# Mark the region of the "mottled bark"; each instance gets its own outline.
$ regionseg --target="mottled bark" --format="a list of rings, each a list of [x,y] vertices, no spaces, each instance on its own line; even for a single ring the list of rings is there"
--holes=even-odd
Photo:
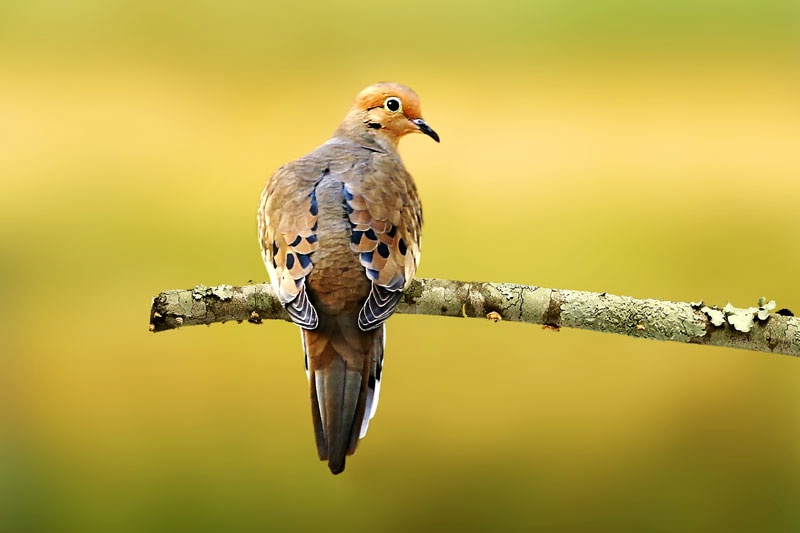
[[[406,292],[396,312],[406,314],[418,314],[524,322],[555,327],[577,328],[657,340],[720,346],[800,356],[800,319],[770,312],[775,302],[745,309],[708,307],[700,303],[685,303],[633,298],[602,293],[553,289],[505,283],[465,282],[435,279],[416,279]],[[166,291],[153,298],[149,330],[157,332],[182,326],[237,320],[258,323],[265,319],[290,320],[267,283],[239,287],[223,286]]]

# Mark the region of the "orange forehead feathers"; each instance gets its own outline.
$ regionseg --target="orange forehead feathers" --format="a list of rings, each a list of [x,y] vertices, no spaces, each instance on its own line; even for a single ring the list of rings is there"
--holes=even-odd
[[[382,107],[387,98],[394,96],[401,100],[403,113],[408,119],[421,118],[420,103],[419,98],[413,90],[401,84],[385,82],[373,85],[366,88],[359,93],[353,103],[353,107],[363,111],[377,107]]]

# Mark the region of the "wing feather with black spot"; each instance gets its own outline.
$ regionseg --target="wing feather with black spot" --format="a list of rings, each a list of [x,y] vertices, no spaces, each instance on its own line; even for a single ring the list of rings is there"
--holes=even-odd
[[[399,161],[389,154],[375,153],[361,176],[361,180],[343,183],[343,192],[346,211],[352,227],[351,249],[358,254],[367,276],[372,282],[371,290],[358,316],[358,326],[365,331],[377,328],[391,315],[402,298],[402,291],[412,280],[420,259],[420,234],[422,222],[421,206],[414,183]]]
[[[277,170],[270,180],[262,195],[258,216],[259,237],[263,256],[274,290],[294,322],[305,329],[315,329],[319,321],[317,312],[309,300],[306,290],[306,278],[313,269],[311,256],[318,249],[317,222],[318,208],[314,186],[319,181],[312,169],[303,168],[303,160],[298,160],[294,164],[286,165]]]

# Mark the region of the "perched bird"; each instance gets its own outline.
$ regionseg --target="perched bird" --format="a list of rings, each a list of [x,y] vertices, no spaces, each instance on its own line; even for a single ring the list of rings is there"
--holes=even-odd
[[[282,166],[271,176],[262,195],[258,215],[258,229],[262,254],[273,286],[283,306],[301,330],[318,456],[327,462],[333,475],[344,471],[346,456],[353,454],[377,408],[383,359],[385,320],[391,315],[414,275],[420,259],[422,213],[415,183],[403,164],[397,150],[399,139],[407,134],[420,132],[439,142],[438,134],[421,118],[419,98],[410,88],[394,83],[378,83],[361,91],[333,137],[309,154]]]

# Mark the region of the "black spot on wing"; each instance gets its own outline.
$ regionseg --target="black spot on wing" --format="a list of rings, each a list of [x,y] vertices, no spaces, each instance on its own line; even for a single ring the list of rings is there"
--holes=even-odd
[[[377,251],[379,255],[383,258],[388,258],[390,254],[390,252],[389,248],[387,244],[383,242],[380,242],[377,247]]]
[[[343,202],[345,211],[348,216],[354,212],[354,208],[350,205],[354,198],[354,196],[347,186],[343,182],[342,187],[343,196],[345,201]]]
[[[359,313],[358,322],[359,328],[364,331],[368,331],[379,327],[392,314],[402,297],[402,291],[398,290],[391,290],[373,283],[370,293]]]
[[[298,253],[297,258],[300,264],[303,269],[307,268],[311,263],[311,261],[310,254],[302,254]]]
[[[388,259],[391,255],[391,245],[384,241],[384,235],[394,240],[397,234],[398,228],[394,225],[388,224],[384,221],[377,221],[386,232],[381,232],[380,239],[377,230],[369,224],[356,224],[351,220],[351,244],[356,251],[362,250],[359,254],[359,260],[364,267],[367,278],[373,282],[371,291],[360,311],[358,322],[361,329],[365,331],[377,328],[391,315],[402,297],[402,291],[405,280],[401,272],[383,286],[376,285],[381,276],[381,271],[372,267],[372,263],[378,256],[384,260]],[[354,212],[353,203],[360,202],[356,207],[360,207],[364,200],[357,197],[344,183],[342,187],[343,202],[345,210],[348,214]],[[403,252],[405,254],[405,244],[402,242]],[[385,260],[378,263],[385,264]]]
[[[318,325],[318,314],[309,300],[305,287],[305,275],[293,280],[299,293],[290,301],[282,303],[295,324],[305,329],[315,329]],[[308,244],[314,244],[318,242],[318,238],[316,234],[318,224],[315,218],[313,225],[310,229],[311,233],[304,236],[297,234],[292,242],[288,243],[289,249],[286,254],[284,268],[290,271],[298,264],[305,271],[312,263],[311,256],[314,252],[314,248],[303,244],[304,239]],[[319,180],[308,194],[309,202],[309,213],[316,218],[319,213],[319,206],[316,194],[316,188],[319,184]],[[307,253],[299,253],[294,249],[302,245],[304,250],[311,250]],[[273,257],[277,254],[278,247],[273,243]]]
[[[310,212],[312,216],[317,216],[319,210],[316,195],[316,188],[313,188],[309,196],[310,198]]]

